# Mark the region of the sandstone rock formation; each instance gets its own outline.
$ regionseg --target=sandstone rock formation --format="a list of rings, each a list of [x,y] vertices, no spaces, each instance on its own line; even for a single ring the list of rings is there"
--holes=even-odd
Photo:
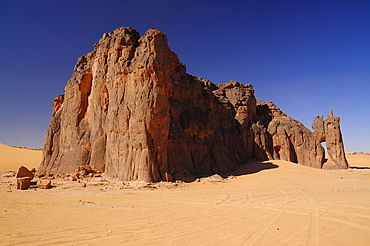
[[[314,134],[297,121],[288,117],[272,103],[256,100],[252,85],[233,81],[223,84],[217,85],[207,80],[187,74],[185,66],[181,64],[175,53],[169,49],[166,36],[158,30],[150,29],[142,36],[132,28],[123,27],[105,34],[95,46],[95,50],[80,58],[76,65],[72,76],[65,88],[65,93],[54,99],[52,119],[46,134],[43,153],[44,157],[37,174],[48,174],[71,173],[80,166],[89,165],[92,169],[122,180],[169,181],[180,179],[191,180],[198,176],[229,172],[251,159],[265,160],[274,158],[290,160],[321,169],[323,149]]]
[[[324,169],[345,169],[350,168],[346,158],[344,148],[340,126],[340,118],[333,115],[332,109],[330,109],[330,112],[326,120],[324,121],[322,116],[318,115],[312,124],[313,129],[317,139],[321,142],[326,142],[327,149],[330,159],[321,167]]]
[[[284,116],[273,118],[268,127],[268,132],[272,135],[274,151],[274,159],[279,159],[299,163],[310,167],[321,168],[325,158],[325,153],[323,148],[312,132],[305,127],[298,121],[290,117]]]

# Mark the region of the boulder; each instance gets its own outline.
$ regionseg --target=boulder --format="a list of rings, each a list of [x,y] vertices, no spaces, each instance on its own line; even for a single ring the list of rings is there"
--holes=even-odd
[[[37,187],[40,189],[49,189],[51,186],[51,180],[47,179],[41,179],[37,181]]]
[[[31,179],[31,181],[34,177],[34,173],[29,170],[29,169],[24,166],[21,166],[18,170],[17,175],[16,173],[16,178],[20,178],[27,177]]]
[[[28,177],[19,177],[21,178],[16,178],[16,183],[17,189],[24,190],[28,189],[30,186],[32,178]]]

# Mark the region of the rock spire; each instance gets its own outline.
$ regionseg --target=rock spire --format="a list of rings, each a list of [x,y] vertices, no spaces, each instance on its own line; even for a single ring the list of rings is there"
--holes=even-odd
[[[344,145],[340,128],[340,119],[338,116],[334,116],[331,108],[329,114],[325,121],[323,120],[323,116],[319,115],[317,116],[312,124],[313,129],[317,139],[321,142],[326,142],[327,151],[330,157],[328,161],[321,167],[324,169],[345,169],[350,168],[346,158],[344,149]]]

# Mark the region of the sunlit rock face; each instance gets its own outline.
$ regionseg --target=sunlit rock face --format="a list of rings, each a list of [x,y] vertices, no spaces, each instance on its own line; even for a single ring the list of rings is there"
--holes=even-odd
[[[132,28],[122,27],[104,35],[95,46],[94,50],[78,60],[71,78],[66,85],[64,94],[55,98],[51,122],[46,134],[42,162],[38,170],[37,175],[68,173],[75,171],[79,166],[90,165],[93,169],[122,180],[166,181],[181,180],[191,180],[199,176],[229,172],[250,160],[282,159],[298,162],[304,165],[320,168],[324,162],[322,146],[314,134],[297,121],[288,117],[273,103],[255,100],[253,85],[233,81],[217,85],[207,80],[187,74],[185,66],[181,64],[177,56],[168,46],[166,36],[158,29],[150,29],[142,36]]]
[[[329,160],[323,164],[322,169],[345,169],[350,168],[346,158],[344,149],[344,145],[340,128],[340,118],[333,115],[332,109],[330,109],[330,112],[326,120],[324,121],[322,116],[318,115],[312,124],[312,127],[317,138],[321,142],[326,142],[326,145],[329,156]]]

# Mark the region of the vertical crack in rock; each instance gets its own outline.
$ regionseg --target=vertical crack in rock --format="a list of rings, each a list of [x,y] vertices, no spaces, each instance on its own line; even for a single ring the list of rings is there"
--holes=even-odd
[[[92,81],[92,77],[91,70],[88,70],[83,76],[79,85],[80,95],[81,99],[79,100],[81,101],[79,113],[77,117],[77,126],[85,116],[87,110],[88,104],[88,99],[91,91]]]

